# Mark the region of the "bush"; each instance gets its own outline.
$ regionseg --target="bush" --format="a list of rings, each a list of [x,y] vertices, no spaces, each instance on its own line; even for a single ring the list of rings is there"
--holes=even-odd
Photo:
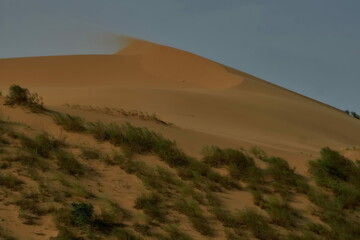
[[[227,148],[223,149],[213,146],[209,146],[211,147],[206,147],[203,149],[204,159],[203,157],[204,162],[208,164],[213,167],[221,167],[227,165],[231,165],[231,164],[235,165],[241,169],[245,170],[256,165],[253,159],[245,154],[238,150]]]
[[[163,240],[192,240],[192,238],[187,234],[181,231],[175,226],[169,226],[169,227],[165,229],[168,236]]]
[[[23,181],[19,179],[15,176],[9,173],[5,175],[0,175],[0,186],[4,186],[11,190],[15,190],[16,191],[21,189],[22,188],[22,184],[24,184],[24,182]]]
[[[255,237],[259,239],[260,240],[275,240],[280,239],[278,235],[275,231],[268,223],[265,218],[265,217],[260,214],[255,210],[250,208],[248,208],[239,212],[239,216],[238,217],[240,221],[248,227]]]
[[[43,159],[42,159],[31,152],[29,155],[29,153],[17,152],[16,155],[5,160],[10,161],[15,161],[19,162],[23,165],[32,168],[40,169],[44,171],[45,171],[49,169],[49,164]]]
[[[18,239],[14,237],[9,235],[8,231],[6,230],[1,227],[0,228],[0,239],[5,240],[16,240]]]
[[[148,130],[149,129],[143,128],[135,127],[128,123],[126,123],[126,124],[122,126],[122,130],[124,138],[123,140],[123,144],[124,144],[133,151],[137,153],[147,153],[152,151],[155,149],[156,145],[160,138],[160,136],[153,132]]]
[[[239,150],[227,148],[223,149],[213,146],[208,147],[204,147],[203,152],[204,156],[203,161],[207,164],[213,167],[220,167],[227,166],[230,176],[235,179],[245,179],[250,178],[259,177],[260,169],[256,168],[254,160],[251,157],[246,155]]]
[[[331,189],[335,194],[337,201],[345,207],[355,207],[359,205],[360,199],[360,170],[359,166],[350,160],[346,158],[337,152],[329,148],[325,148],[321,150],[321,155],[320,159],[313,161],[309,161],[310,168],[310,172],[315,178],[317,184]]]
[[[271,218],[272,222],[280,226],[287,228],[296,226],[296,220],[299,216],[295,210],[289,206],[286,202],[282,202],[278,200],[274,199],[273,199],[268,202],[268,203],[266,207],[266,210],[269,214]]]
[[[37,136],[33,139],[29,138],[24,135],[19,135],[18,138],[19,139],[22,146],[24,148],[28,151],[38,156],[42,157],[47,158],[50,156],[50,152],[57,149],[61,146],[65,144],[61,142],[52,138],[48,135],[48,134],[44,133]]]
[[[68,174],[76,176],[81,176],[85,174],[85,167],[80,163],[76,160],[72,154],[64,151],[58,151],[56,154],[57,159],[60,170]]]
[[[81,154],[82,158],[87,159],[85,160],[94,159],[99,159],[101,157],[101,153],[98,150],[90,148],[82,148],[81,150]]]
[[[77,226],[82,226],[90,224],[93,220],[94,218],[93,207],[91,204],[83,203],[72,203],[71,205],[72,209],[71,213],[73,220],[73,224]]]
[[[323,148],[320,153],[321,153],[321,158],[315,161],[309,161],[310,167],[310,172],[315,176],[315,180],[321,185],[326,186],[327,184],[327,180],[331,179],[348,182],[359,182],[360,173],[360,169],[356,165],[355,163],[341,155],[337,152],[328,148]]]
[[[123,135],[121,129],[122,128],[118,125],[113,123],[111,124],[105,124],[101,122],[91,122],[87,124],[88,126],[88,131],[92,134],[93,134],[95,138],[101,141],[109,141],[113,144],[115,145],[119,145],[122,143]]]
[[[255,155],[254,156],[262,160],[266,158],[267,158],[267,154],[261,149],[257,147],[252,147],[250,150],[251,153]]]
[[[50,240],[78,240],[80,239],[66,228],[65,227],[61,227],[59,228],[58,229],[58,235],[55,237],[51,237]]]
[[[197,202],[191,199],[179,199],[175,204],[175,206],[176,210],[183,214],[187,216],[191,222],[194,228],[200,233],[206,236],[213,236],[214,234],[214,230],[211,226],[208,220],[205,216],[203,216],[201,209]]]
[[[76,116],[71,115],[69,114],[57,113],[53,113],[53,115],[52,116],[56,124],[61,125],[65,130],[69,131],[78,132],[82,132],[86,130],[85,124],[85,120],[83,118]]]
[[[272,158],[266,158],[266,160],[265,161],[269,163],[269,165],[266,170],[266,173],[271,176],[274,180],[282,184],[289,186],[294,186],[298,177],[295,173],[295,169],[290,167],[288,163],[288,162],[281,158],[274,157]]]
[[[349,110],[345,110],[345,114],[346,113],[351,116],[355,118],[356,119],[360,119],[360,115],[353,111],[350,112]]]
[[[6,96],[4,104],[12,106],[16,105],[28,107],[32,112],[42,112],[46,110],[43,106],[43,103],[41,98],[35,93],[30,93],[30,92],[27,88],[23,88],[17,85],[12,85],[9,89],[9,95]]]
[[[188,166],[191,160],[190,159],[185,153],[178,148],[174,142],[161,138],[159,138],[156,144],[154,151],[160,158],[168,164],[173,167],[177,167]]]
[[[148,194],[142,194],[136,199],[135,204],[135,208],[140,209],[142,209],[147,215],[160,221],[164,221],[165,219],[165,214],[163,210],[161,209],[162,201],[162,200],[158,193],[152,192]]]

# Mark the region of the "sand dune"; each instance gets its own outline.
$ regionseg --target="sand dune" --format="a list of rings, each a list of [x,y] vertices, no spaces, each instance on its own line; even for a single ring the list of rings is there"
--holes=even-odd
[[[152,232],[164,234],[166,224],[174,224],[194,239],[209,239],[210,233],[206,233],[194,224],[186,211],[176,210],[179,201],[192,200],[186,203],[204,215],[200,221],[211,226],[215,233],[211,240],[235,239],[226,235],[230,229],[223,216],[231,216],[239,210],[250,207],[255,209],[267,219],[271,214],[266,201],[277,198],[285,199],[295,209],[296,217],[284,214],[286,223],[290,217],[299,224],[287,229],[272,220],[267,224],[284,236],[290,232],[308,230],[310,223],[324,223],[319,214],[323,209],[310,200],[315,197],[308,184],[314,184],[307,162],[318,157],[320,148],[327,146],[337,149],[348,158],[355,160],[360,158],[360,122],[335,108],[300,95],[245,73],[181,50],[139,40],[133,40],[128,47],[113,55],[60,56],[7,59],[0,59],[0,89],[4,94],[11,83],[26,87],[42,96],[47,109],[84,117],[86,121],[123,124],[129,122],[135,126],[145,127],[177,142],[177,146],[192,158],[193,163],[185,166],[169,164],[165,157],[177,153],[167,148],[165,156],[159,155],[154,147],[148,152],[129,150],[127,146],[94,138],[88,124],[84,124],[86,131],[72,132],[56,124],[49,114],[30,113],[28,108],[4,106],[4,98],[0,96],[0,122],[2,127],[0,148],[2,177],[6,173],[21,181],[25,187],[21,193],[11,190],[0,193],[0,237],[7,234],[23,239],[47,239],[65,232],[54,220],[52,205],[66,208],[57,208],[56,212],[69,212],[71,202],[89,202],[95,206],[95,216],[102,216],[103,211],[110,213],[110,221],[105,226],[115,227],[119,217],[126,229],[146,235],[146,239],[159,239],[141,231],[139,223],[149,226]],[[248,169],[242,166],[238,168],[252,175],[236,179],[231,174],[232,165],[206,169],[204,174],[202,148],[209,145],[238,148],[253,158],[258,168]],[[54,148],[49,156],[39,158],[36,145],[24,145],[15,132],[35,137],[39,133],[47,133],[59,140],[65,139],[65,144],[49,144]],[[153,217],[135,205],[144,192],[161,193],[162,202],[155,209],[166,209],[166,221],[152,224]],[[261,147],[268,155],[284,157],[291,167],[287,171],[274,164],[247,150],[255,146]],[[79,164],[69,165],[72,171],[84,168],[88,172],[86,177],[72,174],[61,165],[61,151],[67,151]],[[118,109],[135,110],[157,115],[161,119],[172,124],[156,121],[129,114],[113,114]],[[245,239],[255,239],[255,234],[244,230],[244,226],[231,226]],[[34,206],[41,207],[32,225],[23,220],[31,219]],[[116,207],[114,216],[112,211],[117,204],[133,216],[128,220]],[[90,149],[99,155],[93,159],[85,156],[85,149]],[[30,163],[21,155],[24,151],[35,156]],[[231,178],[241,185],[226,186]],[[79,235],[85,234],[84,229],[71,229]],[[215,212],[212,204],[218,204],[221,211]],[[64,221],[64,226],[75,227],[74,223]],[[36,164],[42,163],[47,167],[40,170]],[[292,173],[294,167],[304,178]],[[78,104],[73,108],[64,103]],[[76,217],[71,211],[69,219]],[[321,192],[317,187],[313,192]],[[288,186],[290,180],[296,180]]]
[[[39,93],[47,105],[58,106],[65,103],[133,109],[157,114],[160,118],[173,123],[178,127],[216,136],[241,144],[256,145],[286,152],[315,154],[321,146],[329,146],[340,148],[360,144],[360,136],[353,133],[360,132],[360,123],[334,108],[307,98],[249,75],[184,51],[144,41],[134,40],[129,46],[114,55],[63,56],[7,59],[0,59],[0,67],[1,87],[4,91],[12,83],[19,84]]]

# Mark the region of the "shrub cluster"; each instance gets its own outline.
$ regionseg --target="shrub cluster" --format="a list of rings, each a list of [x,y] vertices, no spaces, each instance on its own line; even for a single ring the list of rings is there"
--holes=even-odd
[[[82,176],[85,174],[86,170],[85,166],[84,166],[76,160],[74,156],[71,153],[60,150],[58,152],[57,150],[56,156],[58,161],[58,165],[61,171],[74,176]]]
[[[353,111],[345,110],[345,114],[346,113],[351,116],[355,118],[356,119],[360,119],[360,115]]]
[[[352,161],[343,156],[339,153],[329,148],[323,148],[321,151],[321,157],[317,160],[309,162],[310,168],[309,170],[314,177],[317,184],[324,187],[331,189],[334,193],[338,202],[344,207],[346,208],[359,206],[360,200],[360,167]]]
[[[203,214],[199,205],[195,200],[191,199],[179,199],[175,204],[175,205],[176,210],[182,213],[188,217],[192,224],[195,229],[200,233],[206,236],[214,236],[214,230],[211,226],[208,220]]]
[[[142,194],[136,199],[135,204],[135,208],[140,209],[141,209],[150,217],[162,222],[165,221],[165,215],[166,215],[164,211],[161,207],[163,202],[159,194],[154,192],[152,192],[148,194]]]
[[[254,160],[249,156],[240,151],[240,150],[228,148],[223,149],[213,146],[203,148],[203,154],[204,156],[203,161],[207,164],[213,167],[220,167],[227,166],[229,174],[232,178],[253,181],[261,181],[262,177],[262,174],[260,169],[256,167]]]
[[[12,106],[17,105],[27,107],[33,112],[42,112],[46,110],[43,105],[43,103],[42,98],[41,98],[35,93],[30,93],[30,92],[27,88],[23,88],[17,85],[12,85],[9,89],[9,94],[5,97],[5,101],[4,105],[8,105]]]
[[[158,155],[160,159],[172,167],[178,168],[181,176],[187,179],[197,179],[201,178],[203,183],[205,181],[210,181],[210,184],[222,186],[226,188],[231,188],[238,187],[237,184],[229,179],[218,174],[207,165],[195,159],[188,156],[180,149],[178,147],[175,142],[166,139],[160,135],[145,128],[135,127],[128,123],[122,125],[118,125],[113,123],[109,124],[105,124],[101,122],[89,122],[87,123],[82,119],[78,117],[66,114],[56,113],[53,118],[57,124],[64,126],[65,129],[70,130],[86,131],[92,134],[97,139],[101,141],[108,141],[117,146],[122,146],[129,153],[136,153],[141,154],[152,153]]]

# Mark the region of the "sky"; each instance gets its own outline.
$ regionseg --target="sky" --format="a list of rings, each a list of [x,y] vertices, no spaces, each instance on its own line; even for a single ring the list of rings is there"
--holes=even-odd
[[[124,45],[119,36],[126,35],[182,49],[197,54],[256,76],[273,83],[341,109],[349,109],[360,113],[360,0],[171,0],[16,0],[0,0],[0,58],[35,56],[82,54],[109,54],[117,51]]]

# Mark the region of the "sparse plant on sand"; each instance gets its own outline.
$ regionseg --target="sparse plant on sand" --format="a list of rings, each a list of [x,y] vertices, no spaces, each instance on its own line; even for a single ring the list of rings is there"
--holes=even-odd
[[[69,114],[59,113],[53,113],[53,118],[56,124],[61,125],[65,130],[69,131],[78,132],[82,132],[86,130],[85,124],[85,120],[83,118],[75,116]]]
[[[201,209],[199,205],[195,200],[191,199],[179,199],[175,204],[175,206],[176,210],[183,214],[187,216],[191,222],[194,228],[200,233],[206,236],[214,236],[215,232],[208,220],[203,214]]]
[[[57,159],[60,170],[68,174],[75,176],[82,176],[85,174],[86,170],[85,166],[84,166],[76,160],[76,158],[71,153],[63,151],[64,150],[59,150],[56,154]]]
[[[360,169],[358,165],[352,161],[343,156],[339,153],[329,148],[323,148],[321,151],[321,157],[317,160],[309,162],[311,174],[314,176],[315,180],[318,185],[326,187],[332,190],[336,197],[337,201],[345,207],[350,208],[354,207],[359,206],[360,198]]]
[[[16,106],[14,105],[23,106],[29,108],[32,112],[36,112],[37,113],[42,112],[46,110],[43,105],[43,101],[41,97],[40,97],[35,93],[31,93],[27,88],[23,88],[18,85],[12,85],[9,89],[9,94],[5,97],[5,101],[4,105]]]
[[[0,176],[0,186],[4,186],[9,189],[12,190],[18,191],[18,190],[22,189],[22,185],[25,183],[17,177],[10,173],[3,175],[2,173]]]
[[[152,218],[153,218],[159,221],[163,221],[166,219],[165,216],[166,215],[164,211],[161,207],[162,203],[162,200],[159,194],[154,192],[152,192],[148,194],[142,194],[136,199],[135,204],[135,208],[140,209],[141,209],[148,215]]]

